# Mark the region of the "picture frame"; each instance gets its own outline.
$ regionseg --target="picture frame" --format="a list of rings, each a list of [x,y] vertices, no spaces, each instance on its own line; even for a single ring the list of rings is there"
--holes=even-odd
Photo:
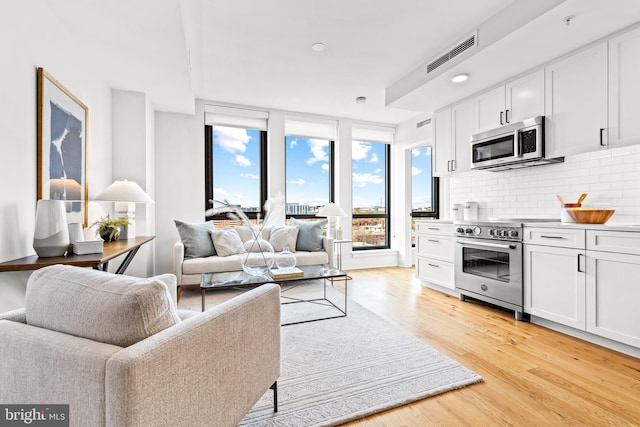
[[[37,70],[37,141],[38,145],[37,162],[37,199],[66,200],[67,223],[81,223],[86,228],[88,220],[88,187],[86,175],[87,155],[87,135],[88,107],[83,103],[44,69],[40,66]]]

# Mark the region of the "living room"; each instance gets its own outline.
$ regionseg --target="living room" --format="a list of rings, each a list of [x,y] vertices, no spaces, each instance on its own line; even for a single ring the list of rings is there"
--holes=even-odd
[[[1,6],[0,28],[4,57],[2,96],[7,105],[0,108],[5,149],[0,206],[0,263],[33,254],[38,172],[37,156],[37,67],[42,67],[88,106],[86,181],[88,185],[88,225],[110,212],[111,205],[93,199],[118,178],[137,182],[155,202],[136,206],[136,233],[156,236],[152,243],[141,247],[127,274],[143,277],[172,272],[173,247],[179,237],[173,220],[204,222],[205,196],[204,128],[206,113],[221,107],[264,113],[268,118],[268,195],[286,194],[285,149],[286,125],[291,118],[335,123],[335,201],[345,212],[353,212],[352,147],[354,131],[365,129],[393,134],[391,156],[389,248],[368,251],[346,250],[340,262],[359,282],[349,291],[398,324],[407,323],[414,334],[424,333],[423,318],[402,314],[405,304],[430,304],[456,312],[462,309],[458,303],[423,288],[413,274],[415,250],[412,246],[411,211],[411,149],[433,144],[433,126],[415,126],[432,118],[435,111],[639,22],[640,12],[634,2],[617,0],[599,25],[593,15],[597,1],[543,1],[534,7],[521,0],[492,0],[478,6],[475,1],[446,2],[376,2],[377,8],[360,2],[350,7],[334,1],[322,6],[283,1],[268,6],[233,2],[122,0],[107,3],[78,1],[16,0]],[[486,57],[471,55],[453,64],[429,84],[412,75],[414,69],[434,57],[505,8],[526,8],[527,16],[512,15],[511,32],[518,21],[523,27],[553,10],[553,15],[576,16],[548,33],[564,35],[555,47],[540,35],[543,56],[520,59],[489,76],[482,71],[509,60],[496,58],[497,41],[481,48]],[[29,272],[0,272],[0,313],[23,307]],[[207,37],[217,37],[213,46],[245,52],[236,46],[234,29],[250,38],[253,21],[244,16],[254,7],[262,21],[250,52],[223,59],[207,49]],[[395,275],[408,283],[405,289],[391,278],[393,292],[403,296],[386,309],[379,301],[392,300],[388,294],[373,291],[368,295],[362,280],[375,284],[377,268],[382,276]],[[450,74],[464,67],[465,61],[476,67],[466,72],[479,80],[466,87],[450,85]],[[449,218],[449,176],[441,181],[440,218]],[[285,70],[290,59],[282,52],[295,44],[303,69]],[[235,86],[224,83],[243,68],[252,68]],[[338,219],[346,237],[352,232],[350,217]],[[275,46],[257,42],[265,32],[280,36],[264,43],[283,43]],[[291,80],[291,88],[278,88],[272,82],[278,78]],[[419,28],[426,18],[441,34]],[[326,43],[326,50],[318,52],[311,48],[315,42]],[[491,327],[506,321],[497,310]],[[400,34],[394,42],[383,42],[388,32]],[[216,68],[216,62],[227,59],[233,66]],[[442,15],[456,13],[456,26]],[[360,21],[370,21],[365,32],[359,32]],[[436,323],[446,328],[445,310]],[[460,327],[457,338],[474,332]],[[372,70],[375,57],[380,65],[379,75]],[[330,33],[352,34],[343,41]],[[438,338],[440,350],[449,346],[444,339]],[[214,32],[215,23],[228,33]],[[469,347],[450,345],[454,352]],[[416,101],[413,96],[427,97],[428,101]],[[345,22],[334,22],[336,16],[344,16]],[[515,41],[522,42],[523,35],[516,35]],[[578,35],[567,33],[577,27]],[[355,101],[364,95],[366,103]],[[455,410],[455,401],[446,410]]]

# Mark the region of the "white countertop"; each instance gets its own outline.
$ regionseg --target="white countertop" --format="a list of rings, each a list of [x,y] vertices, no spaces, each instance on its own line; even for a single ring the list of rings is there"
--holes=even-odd
[[[640,225],[626,224],[584,224],[556,222],[533,222],[531,223],[524,223],[524,227],[549,228],[573,228],[589,230],[623,231],[628,232],[640,232]]]

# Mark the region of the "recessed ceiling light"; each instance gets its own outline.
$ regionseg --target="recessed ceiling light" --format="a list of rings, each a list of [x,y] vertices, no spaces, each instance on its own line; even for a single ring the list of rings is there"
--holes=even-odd
[[[567,26],[569,26],[574,18],[575,18],[575,15],[568,15],[562,19],[562,22]]]
[[[452,77],[452,82],[457,83],[463,82],[467,80],[469,76],[468,74],[464,73],[460,74],[458,74]]]
[[[314,43],[311,47],[313,51],[319,52],[324,51],[326,48],[325,44],[320,42],[316,42],[318,43]]]
[[[360,104],[362,104],[366,102],[367,98],[363,96],[360,96],[356,98],[356,102]]]

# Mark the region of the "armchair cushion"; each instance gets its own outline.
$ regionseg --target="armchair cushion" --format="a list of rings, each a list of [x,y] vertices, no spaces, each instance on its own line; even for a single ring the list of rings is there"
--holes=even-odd
[[[292,217],[291,220],[291,224],[299,227],[299,230],[296,243],[296,251],[324,251],[322,237],[323,230],[327,223],[327,220],[307,221],[303,221]]]
[[[180,322],[177,310],[166,286],[160,279],[142,279],[71,266],[56,265],[37,270],[30,276],[27,286],[25,301],[25,315],[27,324],[122,347],[129,346]]]
[[[214,229],[212,221],[201,223],[191,223],[175,220],[176,226],[181,239],[184,245],[184,255],[185,259],[190,258],[212,256],[217,254],[213,243],[211,239],[210,232]]]

